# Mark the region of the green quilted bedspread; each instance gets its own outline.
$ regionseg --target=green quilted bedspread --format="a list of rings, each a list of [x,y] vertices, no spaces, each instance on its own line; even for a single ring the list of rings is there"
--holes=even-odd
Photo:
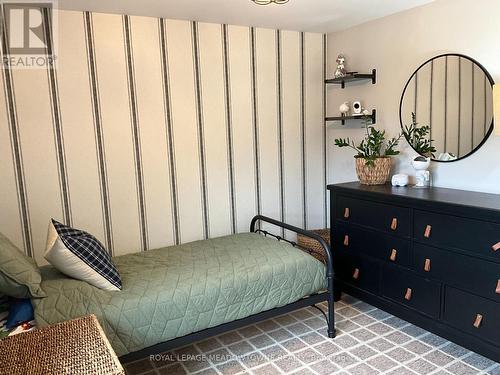
[[[37,324],[42,326],[94,313],[102,325],[114,349],[119,356],[165,341],[291,303],[325,288],[325,268],[323,264],[311,256],[285,243],[253,233],[245,233],[116,257],[114,261],[122,278],[123,290],[111,292],[101,290],[84,282],[69,278],[50,267],[42,268],[42,286],[48,297],[33,300]]]

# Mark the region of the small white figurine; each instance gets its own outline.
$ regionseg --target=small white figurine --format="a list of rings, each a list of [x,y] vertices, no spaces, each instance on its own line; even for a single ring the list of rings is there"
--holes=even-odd
[[[404,187],[408,185],[409,178],[408,175],[404,174],[396,174],[392,176],[391,182],[393,186],[395,186]]]
[[[344,55],[340,54],[339,54],[336,60],[337,64],[337,67],[335,72],[334,75],[335,78],[345,77],[347,74],[347,72],[345,66],[345,59]]]
[[[349,112],[350,109],[349,102],[344,102],[344,103],[340,105],[339,110],[341,114],[341,116],[347,116]]]

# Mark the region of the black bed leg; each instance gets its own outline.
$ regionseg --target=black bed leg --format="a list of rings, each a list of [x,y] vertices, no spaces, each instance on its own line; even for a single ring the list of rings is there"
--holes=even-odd
[[[335,283],[334,296],[334,301],[336,302],[340,301],[342,297],[342,293],[341,288],[339,282],[337,282]]]
[[[334,293],[334,280],[333,275],[327,276],[328,290],[328,337],[331,338],[335,338],[336,333],[335,332],[335,324],[334,301],[335,298]]]

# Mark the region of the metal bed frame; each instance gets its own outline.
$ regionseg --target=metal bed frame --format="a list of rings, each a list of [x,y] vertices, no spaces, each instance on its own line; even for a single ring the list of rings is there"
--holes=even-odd
[[[250,227],[250,232],[257,233],[261,233],[265,236],[270,236],[275,238],[279,241],[283,241],[288,243],[295,247],[300,248],[297,243],[286,239],[282,237],[261,229],[256,224],[261,222],[265,222],[290,231],[312,238],[319,242],[325,251],[326,257],[326,275],[327,287],[326,291],[316,293],[284,306],[265,311],[237,320],[199,331],[154,345],[138,351],[127,354],[119,358],[122,363],[126,363],[179,348],[198,341],[265,320],[299,309],[310,306],[319,310],[324,316],[327,322],[328,327],[327,332],[329,338],[335,338],[335,332],[334,302],[338,294],[336,290],[334,291],[334,279],[333,256],[329,245],[317,234],[273,219],[262,215],[257,215],[252,219]],[[327,313],[316,304],[326,301],[328,306]]]

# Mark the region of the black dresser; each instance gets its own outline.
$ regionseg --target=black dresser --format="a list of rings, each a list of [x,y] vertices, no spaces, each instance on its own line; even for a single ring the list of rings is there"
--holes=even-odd
[[[500,195],[480,193],[440,188],[423,189],[395,187],[389,185],[365,186],[358,183],[328,185],[330,192],[330,212],[337,286],[343,291],[415,324],[494,360],[500,362]]]

